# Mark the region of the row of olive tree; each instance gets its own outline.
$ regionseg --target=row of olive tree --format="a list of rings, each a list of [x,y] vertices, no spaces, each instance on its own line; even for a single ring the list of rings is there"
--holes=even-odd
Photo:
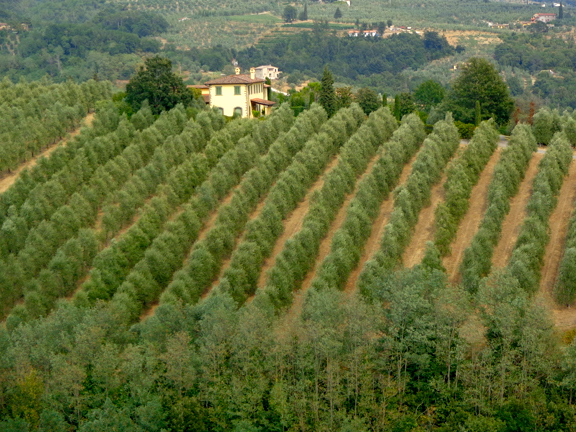
[[[477,183],[484,168],[497,147],[498,133],[494,126],[494,121],[483,121],[475,131],[472,139],[461,155],[450,164],[447,170],[447,179],[443,186],[445,193],[444,201],[437,206],[435,213],[435,244],[441,254],[447,256],[450,252],[450,245],[456,235],[460,222],[467,212],[469,205],[469,200],[472,189]]]
[[[231,254],[253,211],[277,180],[279,176],[289,165],[297,153],[302,150],[309,137],[317,133],[319,128],[326,120],[326,115],[319,105],[315,105],[313,109],[299,116],[288,132],[280,137],[270,146],[269,150],[244,177],[228,203],[219,208],[214,225],[203,238],[194,245],[182,269],[175,273],[172,281],[161,297],[161,303],[182,301],[188,304],[196,303],[202,294],[213,282],[219,273],[223,260]],[[280,109],[289,111],[288,105],[284,104]]]
[[[70,130],[76,127],[89,110],[94,109],[97,101],[110,98],[112,92],[112,84],[106,81],[100,82],[90,81],[80,84],[69,82],[61,84],[55,84],[41,81],[37,82],[12,84],[9,80],[5,80],[0,87],[0,173],[14,169],[20,164],[63,137]]]
[[[339,110],[331,119],[322,125],[318,134],[308,139],[303,148],[295,157],[292,163],[282,174],[268,195],[260,214],[248,223],[243,240],[234,251],[230,264],[220,280],[217,290],[229,293],[238,304],[242,304],[249,296],[255,293],[263,262],[271,254],[277,239],[283,231],[283,220],[293,211],[315,181],[322,173],[328,163],[366,118],[359,105],[355,104],[348,108]]]
[[[96,146],[92,151],[98,153],[100,149],[97,138],[114,132],[118,127],[120,116],[117,109],[112,103],[98,105],[92,127],[82,129],[81,133],[68,142],[67,146],[61,146],[51,153],[50,158],[43,157],[39,159],[34,167],[22,171],[15,182],[7,191],[0,195],[0,225],[9,217],[18,215],[22,206],[33,194],[37,197],[45,196],[50,197],[53,186],[44,186],[52,179],[61,179],[60,183],[69,185],[72,189],[74,180],[79,181],[88,169],[93,167],[82,166],[86,157],[87,146]],[[91,160],[98,157],[90,152]],[[45,187],[49,190],[44,191]]]
[[[555,285],[554,295],[557,302],[563,305],[572,305],[576,297],[576,209],[571,218],[565,245],[564,254],[560,263],[559,272],[556,287]]]
[[[226,153],[210,173],[209,178],[198,188],[198,192],[185,207],[183,212],[170,222],[145,251],[142,258],[131,270],[112,298],[112,307],[120,311],[126,320],[135,320],[145,308],[158,299],[163,290],[168,286],[176,270],[180,268],[200,234],[200,230],[207,219],[220,205],[223,198],[238,188],[244,175],[258,163],[262,154],[274,145],[276,138],[285,134],[294,122],[291,110],[286,106],[277,111],[264,122],[257,122],[256,129],[260,132],[240,140],[235,148]],[[225,235],[218,238],[212,238],[221,244],[229,239]],[[311,116],[308,120],[322,122],[323,112],[319,112],[321,118]],[[279,149],[275,148],[274,153],[278,154]],[[262,134],[262,127],[267,132]]]
[[[503,220],[510,210],[510,200],[518,191],[520,184],[524,177],[533,152],[537,149],[536,142],[528,125],[520,124],[514,128],[507,148],[503,150],[495,169],[487,194],[487,209],[480,224],[479,228],[470,245],[465,251],[460,268],[463,286],[470,292],[476,292],[481,279],[489,274],[491,269],[491,261],[494,249],[500,238]]]
[[[563,131],[555,134],[551,141],[546,153],[539,165],[539,170],[532,187],[532,194],[526,208],[526,216],[507,267],[508,272],[519,281],[520,287],[530,293],[538,291],[545,249],[549,239],[549,218],[557,204],[557,197],[572,160],[572,149]]]
[[[358,189],[347,210],[346,217],[342,225],[334,235],[329,253],[320,265],[312,282],[312,287],[316,289],[336,288],[342,290],[350,274],[357,266],[373,227],[374,222],[378,216],[381,204],[389,195],[397,184],[403,169],[420,147],[425,137],[424,125],[414,113],[404,117],[402,124],[394,133],[390,140],[383,145],[379,157],[370,173],[366,174],[359,183]]]
[[[268,272],[266,284],[263,292],[272,302],[276,310],[289,306],[292,300],[292,291],[298,288],[308,273],[313,267],[322,241],[343,204],[346,197],[354,191],[358,176],[365,172],[368,164],[379,148],[390,138],[397,127],[397,122],[387,107],[381,109],[372,113],[368,119],[341,149],[337,165],[324,176],[322,188],[312,196],[309,208],[299,231],[287,241],[284,248],[276,258],[274,265]]]
[[[394,209],[386,226],[381,241],[379,250],[375,253],[372,259],[367,262],[358,280],[358,286],[362,293],[368,295],[370,289],[374,287],[376,282],[398,266],[402,260],[402,254],[408,244],[422,208],[430,203],[431,187],[440,181],[441,176],[448,162],[454,154],[460,143],[459,134],[449,113],[445,120],[436,123],[432,132],[425,140],[422,148],[413,164],[411,172],[406,182],[395,191]]]
[[[158,171],[164,170],[164,174],[151,170],[144,170],[144,175],[149,173],[159,180],[149,179],[149,190],[154,190],[155,195],[144,207],[138,219],[127,231],[108,247],[104,248],[95,258],[89,278],[83,285],[79,297],[81,301],[86,298],[91,302],[97,299],[110,299],[136,264],[144,258],[146,251],[157,237],[164,231],[166,222],[174,215],[180,204],[191,199],[196,199],[197,193],[213,174],[212,170],[223,170],[218,165],[225,165],[227,160],[234,157],[236,165],[243,147],[238,145],[244,136],[252,131],[252,126],[247,126],[245,121],[232,122],[217,132],[210,128],[210,123],[202,125],[202,131],[209,140],[205,145],[203,153],[189,153],[188,158],[184,157],[186,148],[191,144],[184,140],[178,140],[182,146],[181,150],[173,153],[174,167],[169,171],[166,166],[167,156],[163,150],[159,157]],[[201,220],[206,216],[205,212],[194,216]],[[230,172],[225,172],[231,180],[235,178]],[[200,121],[203,113],[197,115]],[[189,172],[181,172],[188,167]],[[178,165],[184,159],[184,164]],[[251,155],[243,158],[250,159]],[[195,166],[188,163],[195,162]]]
[[[231,123],[212,137],[208,145],[203,135],[209,131],[209,124],[202,120],[207,116],[207,112],[202,112],[197,117],[196,121],[190,121],[179,135],[170,136],[163,144],[157,148],[148,164],[138,170],[124,186],[112,196],[108,203],[103,207],[102,227],[107,238],[113,238],[126,224],[130,222],[140,207],[152,196],[158,194],[165,185],[170,185],[172,205],[175,206],[189,199],[193,192],[195,187],[203,182],[209,169],[215,165],[223,154],[234,146],[243,137],[250,134],[254,123],[246,119]]]
[[[92,227],[97,220],[98,210],[104,202],[128,180],[135,169],[142,165],[142,161],[149,160],[154,151],[172,134],[182,131],[187,120],[185,113],[177,109],[163,115],[154,125],[140,133],[125,120],[121,121],[117,130],[119,137],[103,141],[111,146],[120,142],[124,150],[115,157],[109,157],[105,164],[97,168],[78,190],[72,194],[68,202],[64,202],[48,219],[43,220],[25,234],[22,249],[5,257],[12,271],[11,280],[13,289],[13,300],[23,293],[27,295],[39,287],[45,302],[43,309],[37,309],[33,316],[52,306],[55,299],[70,292],[76,284],[39,284],[33,283],[34,278],[42,276],[47,280],[46,271],[56,254],[84,228]],[[83,255],[89,260],[76,267],[75,272],[83,272],[89,264],[94,253],[90,252]],[[27,316],[26,302],[16,310],[16,314]],[[102,148],[103,153],[112,156],[118,151],[110,149],[106,153],[106,147],[103,143]],[[51,280],[63,279],[57,273]],[[44,275],[38,274],[44,270]]]

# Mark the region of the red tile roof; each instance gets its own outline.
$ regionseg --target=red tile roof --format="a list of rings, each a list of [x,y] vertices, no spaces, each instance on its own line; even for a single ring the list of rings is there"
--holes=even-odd
[[[263,79],[258,79],[260,78],[252,79],[249,75],[243,74],[237,75],[230,75],[212,80],[205,83],[207,85],[243,84],[261,83],[266,81]]]
[[[254,98],[250,100],[252,101],[250,102],[261,105],[271,106],[276,104],[276,102],[271,101],[259,98]]]

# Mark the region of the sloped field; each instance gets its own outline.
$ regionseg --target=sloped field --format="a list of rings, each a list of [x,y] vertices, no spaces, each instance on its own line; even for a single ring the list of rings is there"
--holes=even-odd
[[[479,128],[470,145],[461,146],[451,117],[439,123],[427,138],[417,116],[409,116],[399,125],[385,107],[367,118],[356,105],[329,118],[319,106],[295,118],[285,106],[264,121],[237,120],[226,124],[218,116],[206,112],[191,120],[179,108],[155,120],[145,111],[126,122],[105,111],[96,115],[94,127],[71,139],[70,147],[56,167],[45,163],[30,168],[0,199],[1,220],[0,265],[2,312],[9,326],[49,314],[59,301],[71,301],[82,308],[101,303],[122,312],[129,322],[152,316],[159,305],[172,303],[195,304],[225,292],[241,307],[245,302],[267,302],[279,310],[298,314],[309,290],[335,289],[365,294],[394,271],[421,265],[446,271],[448,280],[474,293],[484,278],[506,267],[532,293],[534,284],[549,297],[554,290],[576,197],[576,168],[568,142],[559,135],[545,153],[537,153],[529,129],[518,127],[507,149],[497,148],[497,134],[488,123]],[[576,314],[557,308],[557,324],[564,329],[576,325]]]

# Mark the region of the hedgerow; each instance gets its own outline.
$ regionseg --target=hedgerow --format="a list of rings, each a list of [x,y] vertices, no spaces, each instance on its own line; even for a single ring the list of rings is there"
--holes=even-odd
[[[338,160],[338,164],[329,172],[325,175],[322,188],[312,196],[309,209],[303,221],[302,227],[292,238],[288,240],[282,252],[277,256],[275,265],[268,272],[266,285],[263,292],[269,297],[276,308],[280,309],[289,305],[292,299],[291,292],[299,286],[313,266],[322,240],[328,232],[330,226],[348,194],[353,192],[357,177],[365,171],[370,160],[374,155],[379,147],[390,138],[397,126],[396,121],[387,107],[372,113],[369,118],[348,141],[342,148]]]
[[[379,249],[371,260],[367,262],[359,278],[358,285],[361,292],[366,295],[377,280],[381,278],[400,264],[402,259],[402,254],[409,242],[414,227],[417,222],[420,210],[430,203],[431,187],[440,180],[444,168],[458,147],[460,142],[458,132],[449,114],[446,119],[436,123],[432,133],[425,140],[422,148],[413,164],[411,173],[405,184],[399,187],[395,193],[394,209],[386,226]]]
[[[557,302],[562,305],[569,305],[573,304],[576,297],[576,209],[571,218],[567,235],[563,257],[560,263],[557,281],[554,291],[554,296]]]
[[[526,216],[506,270],[518,280],[521,287],[530,293],[534,293],[538,290],[546,245],[549,240],[549,230],[548,226],[549,218],[557,204],[557,197],[572,160],[572,150],[569,142],[562,131],[554,135],[544,157],[540,161],[538,173],[534,180],[532,194],[526,208]]]
[[[341,227],[334,235],[329,253],[319,267],[311,286],[315,289],[335,288],[342,289],[353,269],[358,265],[364,246],[370,235],[373,224],[379,213],[381,202],[386,199],[397,183],[404,166],[420,147],[425,136],[424,125],[414,113],[405,117],[401,125],[393,134],[390,140],[383,145],[380,151],[380,156],[373,168],[359,183],[357,192],[350,204],[344,221]]]
[[[494,126],[493,121],[484,121],[476,129],[472,139],[462,154],[449,165],[447,171],[447,178],[444,184],[445,198],[443,202],[439,204],[435,211],[435,244],[442,255],[448,255],[450,251],[450,245],[456,235],[460,222],[467,212],[469,205],[469,200],[472,189],[477,183],[484,168],[497,146],[498,133]]]
[[[510,200],[518,191],[533,153],[537,148],[535,139],[528,125],[519,124],[515,127],[507,147],[503,150],[499,160],[496,165],[487,196],[487,209],[480,224],[479,228],[470,245],[465,251],[460,268],[463,286],[470,292],[476,292],[481,279],[489,274],[491,269],[491,262],[494,249],[500,238],[503,220],[510,210]]]

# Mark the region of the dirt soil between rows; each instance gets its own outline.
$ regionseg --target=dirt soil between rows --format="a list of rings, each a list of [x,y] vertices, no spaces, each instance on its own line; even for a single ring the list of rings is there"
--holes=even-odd
[[[471,191],[469,207],[458,228],[457,234],[451,246],[451,254],[447,256],[443,259],[443,264],[450,281],[454,283],[458,283],[459,275],[458,270],[465,250],[470,244],[479,227],[487,207],[487,193],[494,171],[496,165],[501,153],[501,148],[498,148],[493,154],[482,172],[478,181]]]
[[[0,179],[0,194],[4,193],[9,187],[13,185],[20,175],[23,170],[32,168],[37,164],[39,159],[43,157],[47,157],[60,146],[65,146],[69,140],[78,135],[84,126],[91,126],[94,118],[94,113],[89,113],[82,121],[80,126],[68,134],[67,137],[50,146],[40,153],[22,164],[15,170]]]
[[[526,205],[532,193],[532,189],[533,181],[538,171],[538,165],[544,154],[540,153],[534,153],[528,167],[524,178],[520,185],[518,193],[512,199],[510,205],[510,210],[503,222],[500,240],[494,250],[492,261],[492,269],[502,268],[506,266],[511,255],[518,236],[520,231],[521,226],[526,214]]]

